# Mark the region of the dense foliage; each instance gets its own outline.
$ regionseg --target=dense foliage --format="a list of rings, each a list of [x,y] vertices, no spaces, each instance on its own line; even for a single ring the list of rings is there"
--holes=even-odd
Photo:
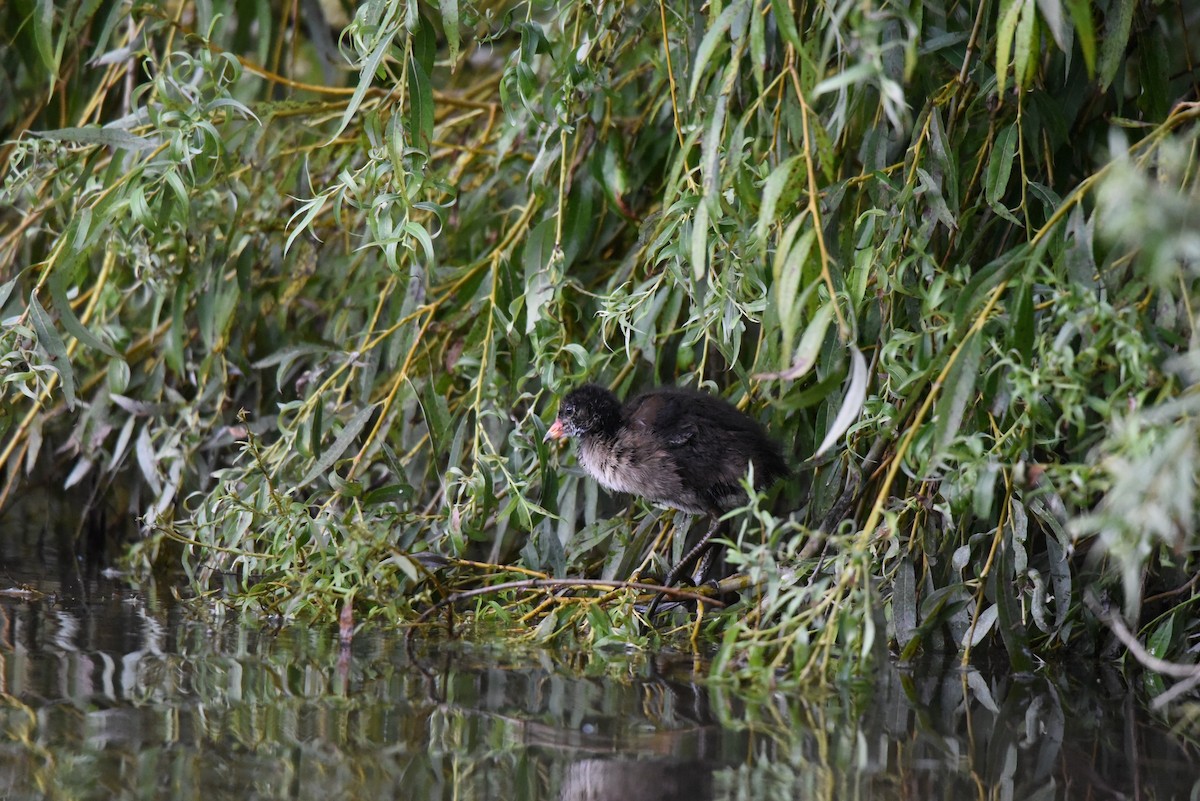
[[[826,675],[857,670],[875,650],[971,649],[999,641],[1018,670],[1059,652],[1100,653],[1123,617],[1153,657],[1192,661],[1198,644],[1196,532],[1200,459],[1200,200],[1197,48],[1200,9],[1182,0],[1001,0],[983,3],[739,0],[729,2],[506,4],[367,2],[357,8],[222,1],[162,5],[18,0],[0,9],[8,42],[0,54],[0,168],[2,503],[37,464],[71,489],[91,485],[143,524],[131,565],[182,564],[197,589],[287,618],[411,620],[456,592],[510,582],[452,605],[499,629],[623,645],[650,637],[636,589],[551,591],[516,579],[647,577],[682,553],[687,520],[605,495],[541,440],[560,393],[586,378],[629,392],[657,383],[697,384],[741,404],[784,441],[798,476],[732,521],[730,558],[741,570],[741,599],[731,612],[690,616],[722,644],[716,664],[724,675]]]

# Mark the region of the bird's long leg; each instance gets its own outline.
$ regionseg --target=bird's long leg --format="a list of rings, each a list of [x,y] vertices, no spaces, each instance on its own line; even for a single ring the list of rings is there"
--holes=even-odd
[[[664,586],[671,587],[675,583],[691,564],[698,560],[711,546],[711,542],[720,524],[720,518],[714,516],[708,530],[701,538],[668,573],[664,581]]]
[[[712,521],[708,530],[701,538],[666,575],[663,583],[663,587],[672,587],[689,566],[704,555],[710,548],[714,537],[721,522],[719,517],[712,515]],[[663,593],[658,593],[653,600],[648,610],[648,618],[653,618],[659,604],[664,596]]]

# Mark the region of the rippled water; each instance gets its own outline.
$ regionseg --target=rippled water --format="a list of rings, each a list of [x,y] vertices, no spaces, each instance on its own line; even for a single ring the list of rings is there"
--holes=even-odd
[[[1187,702],[1161,715],[1148,713],[1117,673],[1088,664],[1058,667],[1026,681],[956,669],[953,657],[908,671],[884,664],[872,682],[815,697],[783,692],[750,700],[704,682],[706,666],[686,655],[594,654],[496,647],[460,642],[423,643],[411,654],[400,631],[376,630],[361,634],[344,650],[332,630],[292,627],[280,631],[233,619],[197,615],[164,593],[148,596],[72,567],[51,578],[0,570],[0,797],[7,799],[425,799],[658,799],[1195,798],[1200,797],[1199,723]]]

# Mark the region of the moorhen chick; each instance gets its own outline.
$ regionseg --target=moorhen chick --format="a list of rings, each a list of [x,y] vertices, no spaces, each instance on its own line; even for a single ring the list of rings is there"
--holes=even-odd
[[[668,574],[663,585],[670,587],[684,570],[705,552],[724,513],[746,502],[746,493],[740,482],[753,463],[755,488],[766,488],[789,473],[779,445],[756,422],[725,401],[700,391],[671,387],[657,388],[639,395],[622,405],[614,394],[601,386],[587,383],[569,392],[560,403],[557,417],[548,430],[545,439],[578,438],[578,460],[585,472],[608,489],[640,496],[657,505],[709,516],[712,522],[706,534]]]

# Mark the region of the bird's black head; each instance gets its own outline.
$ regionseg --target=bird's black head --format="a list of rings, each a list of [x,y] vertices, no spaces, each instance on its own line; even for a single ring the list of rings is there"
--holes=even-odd
[[[599,385],[585,384],[569,392],[560,403],[557,418],[547,432],[546,439],[557,439],[595,435],[605,436],[614,434],[621,424],[621,404],[613,393]]]

